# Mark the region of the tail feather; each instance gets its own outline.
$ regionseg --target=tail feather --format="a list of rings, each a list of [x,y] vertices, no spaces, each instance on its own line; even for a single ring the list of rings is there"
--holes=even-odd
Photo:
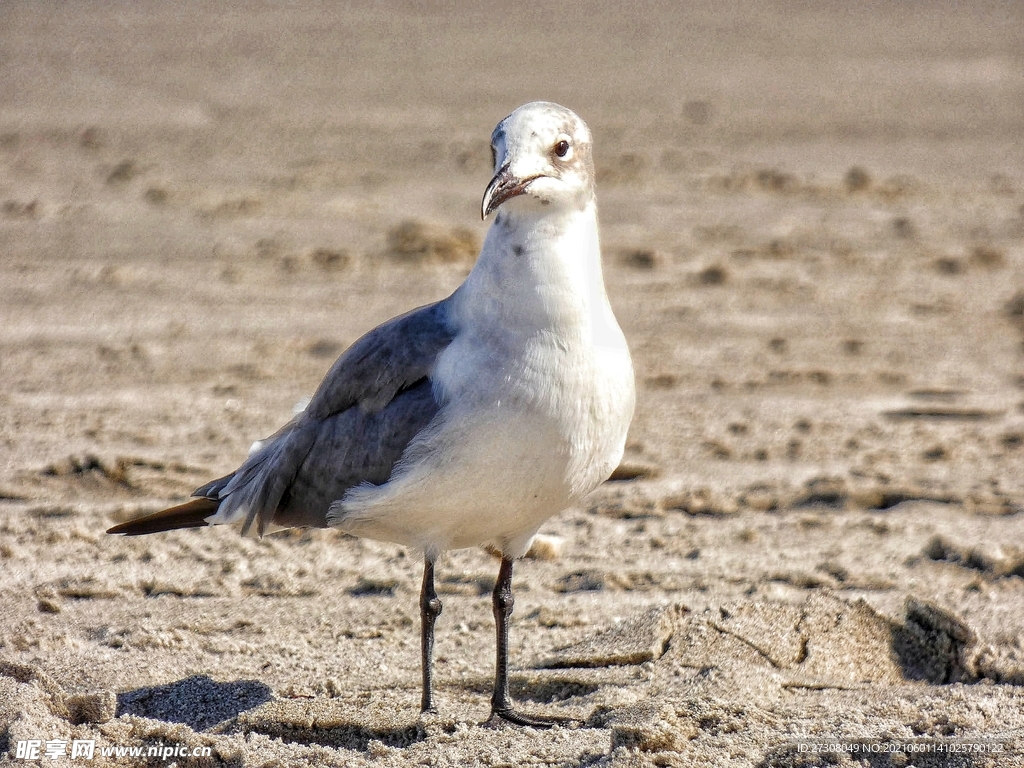
[[[107,530],[107,534],[141,535],[177,529],[204,527],[208,525],[205,519],[216,513],[220,503],[217,499],[197,498],[186,503],[116,525]]]

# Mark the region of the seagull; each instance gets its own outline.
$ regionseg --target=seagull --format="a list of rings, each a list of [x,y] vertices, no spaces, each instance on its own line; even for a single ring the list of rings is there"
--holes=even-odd
[[[443,608],[433,585],[438,556],[451,549],[486,545],[502,557],[492,597],[496,629],[496,663],[490,720],[544,728],[559,720],[517,711],[508,692],[508,629],[513,608],[512,563],[525,555],[536,532],[549,517],[576,503],[609,477],[621,460],[635,404],[634,374],[628,347],[608,300],[602,275],[590,130],[573,111],[551,102],[533,102],[520,107],[499,123],[490,137],[494,172],[482,198],[481,218],[496,213],[474,266],[462,285],[446,298],[394,318],[360,337],[334,364],[303,411],[256,448],[235,472],[197,488],[192,501],[109,528],[108,533],[134,535],[220,524],[241,524],[241,532],[259,535],[288,527],[336,528],[353,535],[405,545],[425,553],[421,593],[422,713],[436,712],[432,691],[433,627]]]

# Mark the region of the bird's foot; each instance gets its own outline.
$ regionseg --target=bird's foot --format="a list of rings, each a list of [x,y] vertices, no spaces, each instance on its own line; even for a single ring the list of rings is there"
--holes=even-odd
[[[421,733],[427,736],[438,735],[446,732],[450,732],[450,728],[453,724],[451,718],[441,715],[435,707],[430,709],[421,711],[417,722]]]
[[[490,719],[484,724],[489,727],[497,727],[505,723],[541,729],[546,729],[554,726],[569,727],[578,727],[583,722],[572,718],[556,716],[527,714],[512,708],[493,708]]]

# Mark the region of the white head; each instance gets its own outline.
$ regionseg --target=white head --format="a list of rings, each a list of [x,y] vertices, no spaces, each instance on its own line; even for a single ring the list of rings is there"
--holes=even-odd
[[[503,204],[512,211],[543,210],[543,206],[583,210],[594,198],[594,189],[591,133],[585,123],[571,110],[550,102],[532,102],[520,107],[498,124],[491,137],[495,174],[484,193],[481,209],[483,219]]]

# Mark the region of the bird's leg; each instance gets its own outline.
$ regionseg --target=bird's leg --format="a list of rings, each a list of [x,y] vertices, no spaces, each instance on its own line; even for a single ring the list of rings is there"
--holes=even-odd
[[[422,687],[421,712],[436,712],[432,694],[432,661],[434,641],[434,627],[437,617],[442,613],[442,604],[436,593],[434,585],[434,561],[427,555],[424,561],[423,579],[420,602],[421,614]]]
[[[499,719],[520,725],[541,728],[547,728],[557,724],[571,724],[573,720],[564,718],[529,716],[514,709],[509,692],[508,669],[508,627],[514,604],[512,584],[513,561],[503,556],[492,597],[494,614],[496,625],[496,667],[491,717],[489,722],[493,724]]]
[[[503,557],[492,596],[493,610],[496,627],[496,666],[493,697],[492,698],[492,716],[503,717],[505,712],[512,712],[511,700],[509,692],[508,673],[508,625],[514,606],[514,598],[512,592],[512,578],[513,564],[511,560]]]

